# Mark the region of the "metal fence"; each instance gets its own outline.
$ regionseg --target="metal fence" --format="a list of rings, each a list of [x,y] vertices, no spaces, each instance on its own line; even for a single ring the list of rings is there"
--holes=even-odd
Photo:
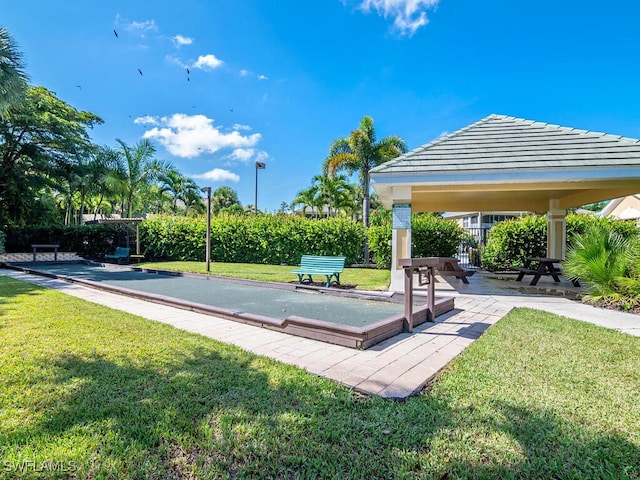
[[[476,227],[474,228],[463,228],[465,234],[458,248],[457,256],[460,260],[459,265],[465,268],[480,268],[480,249],[485,245],[487,233],[490,227]]]

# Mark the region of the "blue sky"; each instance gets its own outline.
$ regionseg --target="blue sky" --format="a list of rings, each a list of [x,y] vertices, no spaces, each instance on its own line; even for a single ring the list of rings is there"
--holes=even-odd
[[[95,113],[106,121],[91,132],[95,142],[116,147],[116,137],[132,144],[145,136],[156,142],[158,159],[171,161],[181,172],[194,178],[200,186],[231,186],[245,205],[254,203],[255,160],[265,161],[267,168],[259,172],[258,207],[272,211],[289,202],[318,175],[332,139],[347,136],[365,114],[373,117],[379,137],[400,135],[412,149],[494,113],[640,139],[640,3],[634,0],[590,1],[564,0],[527,2],[508,0],[344,0],[298,1],[278,0],[88,1],[0,0],[0,24],[7,28],[23,52],[32,84],[45,86],[74,107]]]

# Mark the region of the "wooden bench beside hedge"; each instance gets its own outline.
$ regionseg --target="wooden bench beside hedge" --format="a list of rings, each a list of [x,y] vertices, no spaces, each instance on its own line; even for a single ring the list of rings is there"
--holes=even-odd
[[[335,278],[335,284],[340,285],[340,274],[344,270],[345,256],[329,256],[307,255],[303,255],[300,264],[299,268],[290,272],[298,275],[298,284],[302,284],[306,275],[309,283],[313,282],[312,275],[324,275],[326,279],[325,287],[330,287],[332,282],[332,278]]]

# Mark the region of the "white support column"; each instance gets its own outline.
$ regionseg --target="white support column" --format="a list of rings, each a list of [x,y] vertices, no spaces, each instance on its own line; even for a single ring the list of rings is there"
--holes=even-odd
[[[411,187],[393,187],[393,206],[392,211],[393,221],[392,238],[391,242],[392,252],[391,274],[390,291],[399,292],[404,292],[404,268],[399,265],[399,259],[404,258],[411,258]]]
[[[547,214],[547,257],[554,258],[565,259],[566,255],[566,210],[558,208],[559,206],[559,200],[553,198],[549,203],[549,210]]]

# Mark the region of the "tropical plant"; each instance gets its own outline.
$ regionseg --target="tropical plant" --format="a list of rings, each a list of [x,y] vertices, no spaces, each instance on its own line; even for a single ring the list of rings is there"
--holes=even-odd
[[[239,198],[238,200],[237,192],[231,188],[227,186],[222,186],[215,190],[212,194],[211,203],[211,207],[214,214],[218,214],[223,211],[227,211],[227,210],[235,205],[240,205]]]
[[[328,216],[334,216],[340,211],[352,211],[354,206],[355,187],[348,182],[346,175],[341,175],[333,177],[328,175],[317,175],[313,177],[313,186],[316,193],[315,206],[321,209],[327,207]]]
[[[349,174],[358,173],[363,195],[363,222],[365,227],[369,227],[370,192],[369,171],[373,168],[406,152],[407,148],[405,141],[400,136],[390,136],[378,141],[377,140],[372,117],[364,116],[361,120],[359,128],[352,131],[349,137],[335,139],[330,146],[329,155],[323,163],[323,173],[333,176],[339,171],[344,170]]]
[[[317,185],[311,185],[309,188],[298,191],[296,198],[292,202],[294,206],[302,205],[303,216],[306,216],[306,212],[307,208],[311,208],[313,213],[314,209],[315,217],[317,218],[320,209],[318,195],[318,189]]]
[[[0,118],[4,118],[10,106],[16,106],[23,100],[25,92],[27,88],[27,76],[24,69],[22,54],[18,49],[13,39],[5,27],[0,27]]]
[[[111,148],[106,146],[101,146],[96,148],[94,157],[90,165],[89,174],[91,178],[93,198],[92,200],[93,208],[93,220],[96,220],[99,211],[104,211],[106,206],[105,197],[113,191],[117,180],[113,173],[118,167],[119,153]]]
[[[93,147],[86,129],[103,122],[99,117],[89,112],[79,111],[56,97],[54,93],[43,87],[32,87],[26,90],[24,101],[9,108],[4,118],[0,119],[0,224],[25,225],[38,215],[40,197],[44,192],[53,191],[63,192],[67,190],[78,159],[88,157]]]
[[[607,226],[602,224],[594,226],[584,233],[575,235],[572,246],[567,253],[567,258],[563,265],[568,276],[579,280],[585,284],[588,293],[587,300],[619,304],[626,308],[631,308],[640,304],[640,244],[637,237],[626,238]]]
[[[160,190],[162,193],[167,192],[170,194],[172,201],[172,212],[176,215],[178,207],[179,200],[185,207],[185,212],[188,212],[189,208],[194,205],[194,199],[199,200],[198,188],[195,182],[191,179],[183,175],[174,168],[170,168],[160,175],[159,179],[161,183]]]
[[[132,147],[128,146],[124,141],[116,139],[120,146],[119,152],[120,154],[118,167],[115,172],[114,179],[119,189],[123,194],[123,214],[125,211],[128,218],[132,217],[143,191],[164,174],[172,167],[169,163],[159,161],[154,158],[156,149],[148,139],[142,139]]]

